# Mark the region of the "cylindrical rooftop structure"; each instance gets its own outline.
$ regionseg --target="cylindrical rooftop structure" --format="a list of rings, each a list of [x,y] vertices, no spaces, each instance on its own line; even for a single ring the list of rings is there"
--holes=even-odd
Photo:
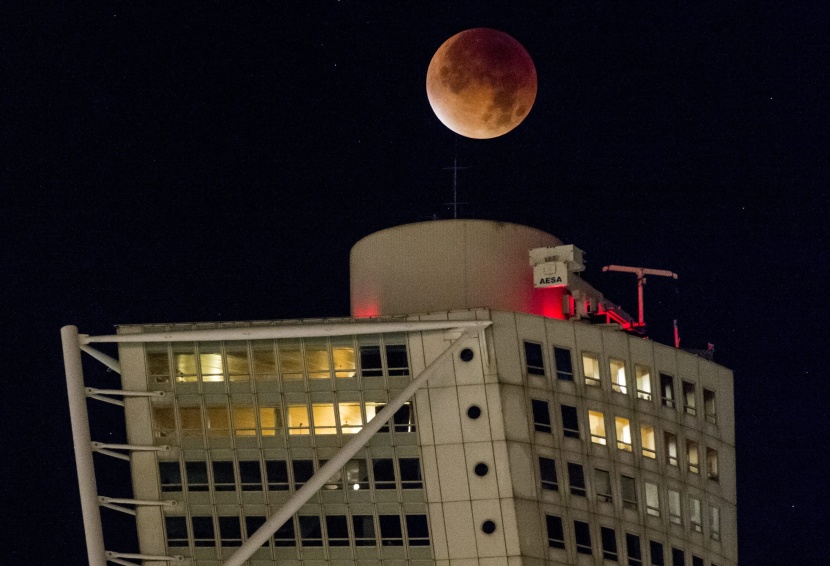
[[[350,258],[351,310],[354,317],[424,313],[484,307],[563,318],[562,298],[566,288],[534,288],[532,267],[529,262],[529,251],[534,248],[559,246],[562,242],[550,234],[534,228],[505,222],[466,219],[431,221],[398,226],[373,233],[353,245]]]

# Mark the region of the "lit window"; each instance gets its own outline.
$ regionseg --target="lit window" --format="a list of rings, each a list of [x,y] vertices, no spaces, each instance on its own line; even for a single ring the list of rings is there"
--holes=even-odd
[[[323,545],[322,538],[322,531],[320,517],[315,515],[299,516],[300,541],[302,546],[307,547],[318,547]]]
[[[230,425],[228,412],[228,408],[225,404],[221,406],[210,406],[206,407],[207,419],[207,431],[209,437],[227,437],[230,433]]]
[[[374,519],[372,515],[352,515],[352,522],[356,546],[376,546],[376,539]]]
[[[632,452],[632,443],[630,422],[628,418],[616,417],[615,418],[617,445],[618,449],[630,452]]]
[[[689,502],[690,522],[692,530],[698,532],[702,532],[702,518],[701,501],[698,499],[690,497]]]
[[[654,426],[647,424],[642,424],[640,428],[641,434],[642,455],[652,459],[656,459],[656,444]]]
[[[546,515],[546,521],[549,547],[563,549],[565,548],[563,524],[561,518],[557,516]]]
[[[380,490],[385,489],[395,489],[396,485],[395,478],[395,474],[393,460],[389,458],[372,459],[374,483],[374,488]]]
[[[328,546],[350,546],[349,538],[347,517],[344,515],[331,515],[325,517]]]
[[[189,383],[196,382],[198,374],[196,361],[195,348],[193,344],[190,344],[177,342],[173,344],[173,354],[174,370],[177,383]]]
[[[403,536],[401,526],[401,521],[399,515],[379,515],[378,518],[380,530],[382,546],[403,546]]]
[[[565,437],[576,438],[580,438],[579,427],[578,413],[576,407],[565,405],[560,406],[563,429],[563,433]]]
[[[294,519],[291,518],[273,534],[274,545],[277,547],[294,547],[297,545]]]
[[[615,530],[613,528],[605,527],[601,527],[601,536],[600,538],[602,546],[603,557],[605,560],[618,561],[618,554],[616,534]]]
[[[715,392],[704,388],[703,391],[705,420],[710,423],[715,424],[717,423],[717,417],[715,397]]]
[[[640,537],[634,534],[626,533],[626,549],[629,566],[642,566],[642,555]]]
[[[277,373],[276,360],[274,350],[274,341],[251,341],[253,368],[254,377],[256,381],[271,381],[276,379]]]
[[[355,434],[361,430],[363,423],[361,407],[360,403],[338,403],[338,410],[340,421],[341,430],[343,434]]]
[[[233,405],[231,409],[234,433],[237,436],[255,436],[257,431],[256,414],[256,408],[249,406],[239,406]]]
[[[709,506],[709,519],[710,535],[712,539],[716,540],[720,540],[721,536],[720,521],[720,513],[719,508],[714,506]]]
[[[165,383],[170,381],[170,361],[166,345],[154,345],[148,344],[146,353],[147,365],[147,372],[151,382],[158,383]],[[153,347],[159,348],[159,350],[152,350]]]
[[[197,406],[195,407],[179,407],[179,413],[180,427],[182,437],[201,437],[203,433],[202,412],[201,407]]]
[[[541,344],[525,341],[524,346],[526,366],[526,370],[529,375],[545,375],[545,371]]]
[[[264,436],[274,436],[278,434],[283,427],[282,413],[280,408],[271,406],[260,406],[259,411],[261,434]]]
[[[331,375],[330,371],[331,367],[328,348],[325,339],[314,339],[310,338],[305,340],[305,367],[309,379],[328,379]]]
[[[190,491],[209,491],[209,485],[206,462],[197,462],[186,462],[185,467],[188,489]]]
[[[430,544],[428,524],[426,515],[420,514],[406,514],[405,519],[407,538],[407,542],[409,546],[427,546]]]
[[[665,566],[664,558],[663,545],[660,543],[652,540],[650,542],[650,546],[651,562],[652,566]]]
[[[713,481],[718,481],[719,477],[718,454],[716,450],[711,448],[707,448],[706,456],[707,472],[707,478]]]
[[[420,463],[418,458],[400,458],[398,461],[400,471],[401,483],[402,489],[422,489],[423,485],[421,472]]]
[[[534,399],[532,401],[532,411],[534,424],[534,428],[536,431],[550,433],[552,430],[549,408],[547,401]]]
[[[699,474],[700,472],[699,449],[698,444],[699,443],[687,440],[686,444],[687,446],[687,453],[688,469],[690,473]]]
[[[332,340],[332,359],[336,378],[353,378],[356,374],[356,363],[355,348],[351,343],[351,339],[347,339],[335,337]]]
[[[159,476],[161,491],[166,492],[182,491],[182,479],[181,470],[179,462],[159,462]]]
[[[318,435],[323,435],[336,434],[337,430],[334,403],[326,403],[324,404],[312,404],[312,415],[314,426],[314,433]]]
[[[567,465],[569,488],[571,495],[585,497],[586,495],[586,488],[583,469],[582,465],[568,462]]]
[[[314,475],[314,464],[313,460],[292,460],[292,468],[294,479],[294,485],[295,489],[299,489]]]
[[[592,548],[590,530],[590,525],[586,522],[574,520],[574,528],[576,548],[577,552],[583,554],[592,554]]]
[[[618,392],[623,394],[627,394],[625,364],[623,360],[613,359],[613,358],[609,360],[609,366],[613,391]]]
[[[543,490],[547,490],[558,491],[558,482],[556,470],[555,460],[550,458],[543,457],[539,457],[539,463],[541,482],[541,486]]]
[[[680,493],[672,489],[668,490],[669,512],[669,517],[671,522],[677,524],[682,524],[682,519],[681,502]]]
[[[306,435],[310,433],[310,422],[308,414],[308,406],[304,404],[299,404],[295,405],[288,405],[287,410],[287,417],[288,431],[290,435]]]
[[[671,408],[675,408],[675,402],[673,378],[672,376],[666,374],[660,373],[661,394],[662,404],[667,407]]]
[[[189,541],[187,529],[187,522],[185,517],[173,516],[167,516],[165,519],[165,528],[167,539],[167,547],[185,547],[189,545]]]
[[[622,475],[621,478],[623,506],[623,508],[636,511],[638,506],[637,503],[637,494],[635,481],[633,477]]]
[[[301,343],[300,339],[282,339],[277,341],[279,352],[279,359],[280,375],[282,379],[286,381],[295,380],[301,380],[303,377],[303,359]]]
[[[687,414],[694,416],[697,414],[696,409],[695,384],[686,381],[682,382],[683,391],[684,409]]]
[[[660,515],[660,510],[659,489],[658,485],[649,482],[645,482],[646,508],[647,513],[652,516],[659,517]]]
[[[672,566],[685,566],[685,554],[683,550],[673,547],[672,550]]]
[[[213,518],[201,516],[202,517],[192,517],[191,523],[193,531],[194,546],[198,547],[206,547],[215,546],[215,539]]]
[[[202,381],[206,383],[224,381],[224,371],[220,345],[219,343],[199,343],[199,358]]]
[[[212,466],[214,487],[215,491],[236,491],[236,486],[234,468],[233,462],[227,461],[213,461]]]
[[[650,368],[642,365],[635,365],[635,375],[637,391],[637,398],[652,401],[652,390],[650,378]]]
[[[224,547],[242,546],[242,536],[240,520],[238,516],[218,516],[220,544]]]
[[[679,466],[678,453],[677,438],[675,434],[666,432],[664,434],[664,443],[666,454],[666,458],[667,464],[674,466]]]
[[[156,438],[170,438],[174,436],[176,431],[175,416],[173,407],[169,407],[153,406],[153,425]],[[199,427],[201,429],[201,423]]]
[[[242,491],[262,491],[262,475],[259,460],[248,461],[242,460],[239,463],[239,474],[240,486]]]
[[[605,445],[607,444],[605,422],[603,413],[595,411],[588,411],[590,432],[591,436],[591,441],[598,444]]]
[[[247,343],[243,342],[228,342],[225,349],[229,382],[241,382],[250,381],[250,367]]]
[[[613,499],[612,497],[611,480],[609,471],[599,469],[595,469],[594,477],[597,500],[603,502],[611,503]]]
[[[268,489],[274,491],[285,491],[289,489],[290,482],[289,481],[286,461],[277,461],[271,460],[265,462],[266,473]]]
[[[571,351],[566,348],[554,347],[554,356],[556,367],[557,379],[568,381],[573,381],[574,375],[571,355]]]
[[[595,386],[600,386],[600,373],[598,356],[595,354],[587,353],[583,353],[582,357],[583,363],[583,373],[586,385]]]

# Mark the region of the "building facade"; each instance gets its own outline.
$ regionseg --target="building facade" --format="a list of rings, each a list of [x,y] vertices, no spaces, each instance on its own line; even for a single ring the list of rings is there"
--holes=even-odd
[[[735,455],[732,372],[702,357],[628,333],[589,315],[611,308],[600,293],[573,274],[566,288],[534,289],[527,257],[530,249],[562,244],[552,236],[521,226],[479,221],[446,221],[405,226],[374,234],[356,245],[352,254],[352,318],[314,320],[120,326],[116,337],[81,338],[86,343],[118,341],[131,468],[141,555],[110,556],[120,563],[167,564],[170,560],[215,566],[226,564],[319,566],[374,565],[526,565],[735,566],[737,562]],[[268,519],[287,509],[297,509],[279,526]],[[258,532],[262,543],[245,543]]]

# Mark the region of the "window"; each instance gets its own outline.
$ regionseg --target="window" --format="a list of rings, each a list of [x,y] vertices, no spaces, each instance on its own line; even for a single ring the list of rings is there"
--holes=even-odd
[[[664,566],[664,559],[663,546],[661,543],[654,541],[650,541],[650,546],[651,562],[652,566]]]
[[[187,522],[185,517],[173,516],[167,516],[165,519],[165,527],[168,547],[185,547],[189,545],[189,541],[187,529]]]
[[[310,434],[311,427],[309,418],[308,405],[305,404],[287,405],[287,422],[289,435],[305,435]]]
[[[185,466],[188,488],[189,491],[209,491],[209,486],[207,468],[206,462],[186,462]]]
[[[325,339],[315,338],[309,338],[305,340],[305,368],[309,379],[328,379],[331,375],[331,367],[327,345]]]
[[[372,515],[352,515],[352,522],[356,546],[376,546],[376,538],[374,520]]]
[[[194,344],[190,343],[177,343],[172,344],[173,352],[174,371],[177,383],[195,383],[197,380],[197,374],[195,348]]]
[[[702,522],[701,501],[698,499],[689,497],[689,502],[690,522],[692,530],[698,532],[702,532]]]
[[[387,374],[390,376],[402,376],[409,375],[409,370],[406,344],[388,344],[382,349],[385,356]],[[359,351],[361,374],[364,377],[375,377],[382,376],[384,372],[383,360],[381,356],[381,347],[378,345],[361,345]],[[348,369],[344,370],[348,373]]]
[[[704,388],[703,391],[705,420],[710,423],[715,424],[717,423],[717,417],[715,397],[715,392]]]
[[[409,370],[406,344],[387,344],[385,348],[388,376],[404,376],[409,375]]]
[[[322,546],[322,531],[320,517],[315,515],[308,516],[299,516],[300,537],[301,545],[307,547],[315,547]]]
[[[619,393],[627,394],[625,364],[623,360],[611,358],[609,361],[609,367],[611,378],[612,390]]]
[[[544,363],[541,344],[525,341],[524,345],[526,366],[526,370],[529,375],[545,375]]]
[[[565,405],[560,406],[563,429],[563,433],[565,437],[575,438],[579,439],[579,428],[578,413],[576,407]]]
[[[159,462],[159,478],[161,490],[163,492],[182,491],[183,485],[180,465],[179,462]]]
[[[685,554],[683,550],[673,547],[672,548],[672,566],[685,566]]]
[[[199,343],[199,357],[202,381],[207,383],[224,381],[223,363],[220,344],[211,342],[213,343]]]
[[[566,348],[554,347],[554,356],[556,367],[557,379],[568,381],[573,381],[573,368],[571,354],[570,350]]]
[[[229,547],[236,546],[241,546],[242,542],[242,536],[240,520],[238,516],[220,516],[218,518],[220,541],[221,546],[225,546]]]
[[[291,518],[281,527],[276,531],[273,537],[275,547],[293,547],[297,545],[295,530],[294,518]]]
[[[567,466],[568,474],[569,490],[572,495],[586,497],[586,489],[583,469],[582,465],[568,462]]]
[[[203,433],[202,410],[200,406],[194,407],[179,407],[179,421],[182,438],[197,438],[202,437]]]
[[[709,506],[709,519],[710,535],[713,540],[720,540],[720,515],[719,508],[714,506]]]
[[[686,441],[687,451],[688,471],[695,474],[699,474],[700,472],[699,450],[698,443],[688,440]]]
[[[246,516],[244,520],[246,531],[246,538],[250,538],[265,522],[266,518],[263,516]],[[268,547],[270,542],[266,540],[261,547]]]
[[[228,437],[230,433],[230,423],[227,405],[221,406],[212,406],[206,407],[207,419],[207,432],[209,437]]]
[[[359,351],[361,374],[364,377],[373,377],[382,376],[383,372],[380,349],[380,346],[375,345],[371,346],[360,346]]]
[[[407,542],[409,546],[427,546],[430,544],[428,524],[426,515],[419,514],[405,515],[406,530],[407,532]]]
[[[262,436],[275,436],[284,427],[283,422],[281,409],[277,407],[261,407],[259,409],[259,413],[261,432]]]
[[[697,414],[696,409],[695,388],[695,384],[685,381],[682,382],[683,392],[684,409],[687,414],[694,416]]]
[[[541,486],[543,490],[547,490],[558,491],[558,484],[555,461],[556,460],[544,457],[539,457],[539,463],[541,482]]]
[[[656,444],[654,427],[649,424],[642,424],[640,428],[641,434],[641,443],[642,455],[647,458],[656,459]]]
[[[392,428],[395,432],[415,432],[416,430],[414,411],[411,402],[406,402],[393,416],[390,421]],[[367,406],[367,419],[370,420],[386,406],[379,404],[373,407]],[[386,433],[390,432],[389,424],[385,424],[379,430],[380,433]]]
[[[257,381],[271,381],[276,379],[277,375],[276,361],[273,341],[265,340],[261,341],[251,341],[252,360],[254,379]]]
[[[612,500],[611,479],[608,471],[599,469],[595,469],[594,477],[597,500],[610,503]]]
[[[583,363],[583,372],[586,385],[599,387],[601,385],[600,381],[599,360],[597,354],[583,353],[582,357]]]
[[[357,459],[348,461],[343,470],[343,476],[345,480],[347,489],[356,490],[369,488],[369,478],[367,462],[362,459]]]
[[[191,524],[192,524],[193,534],[194,546],[199,547],[206,547],[215,546],[215,539],[213,517],[192,517]]]
[[[239,461],[239,467],[240,485],[242,491],[262,491],[262,477],[260,463],[257,459],[256,461]]]
[[[314,475],[314,464],[313,460],[298,460],[292,460],[292,467],[294,479],[294,485],[295,489],[299,489],[303,485]]]
[[[153,426],[156,438],[170,438],[174,436],[176,432],[176,426],[175,415],[173,407],[153,406]],[[201,423],[198,428],[201,429]]]
[[[660,512],[659,489],[657,484],[645,482],[646,506],[647,514],[658,517],[660,516]]]
[[[633,450],[632,445],[631,430],[629,418],[615,417],[617,445],[618,449],[630,452]]]
[[[711,448],[707,448],[706,454],[707,474],[708,479],[715,481],[719,481],[719,477],[718,454],[716,450]]]
[[[266,461],[265,464],[268,489],[274,491],[284,491],[289,489],[289,481],[286,461]]]
[[[314,433],[319,435],[337,434],[337,424],[335,418],[335,408],[333,403],[317,404],[316,403],[311,406],[312,412],[312,416],[314,427]]]
[[[621,479],[623,506],[624,508],[636,511],[638,507],[637,502],[637,494],[635,481],[633,477],[622,475]]]
[[[664,432],[664,443],[666,454],[666,463],[673,466],[679,466],[678,454],[677,437],[674,433]]]
[[[384,458],[380,459],[373,459],[373,465],[374,487],[379,490],[396,488],[393,460],[388,458]]]
[[[247,343],[235,341],[233,342],[227,342],[225,348],[227,369],[229,381],[234,382],[241,382],[250,381],[250,375],[251,375]]]
[[[551,421],[549,411],[549,407],[547,401],[532,399],[532,409],[534,424],[534,428],[536,431],[549,433],[552,432]]]
[[[696,556],[692,555],[692,566],[704,566],[704,562],[703,558]]]
[[[300,380],[303,378],[303,358],[301,344],[301,340],[297,339],[282,339],[277,341],[279,350],[280,372],[281,377],[283,381]]]
[[[214,461],[212,464],[214,487],[215,491],[236,491],[236,486],[234,468],[233,462],[223,461]]]
[[[423,487],[420,463],[418,458],[400,458],[398,461],[400,472],[402,489],[422,489]]]
[[[626,549],[629,565],[630,566],[642,566],[642,556],[640,539],[638,535],[626,533]]]
[[[616,534],[615,530],[613,528],[605,527],[601,527],[601,541],[603,556],[604,560],[618,561],[618,552]]]
[[[256,436],[257,431],[256,408],[252,406],[239,406],[233,405],[231,409],[232,422],[235,436]]]
[[[333,364],[336,378],[353,378],[356,374],[356,362],[355,349],[351,342],[351,338],[343,337],[331,337],[332,344],[331,348]]]
[[[564,549],[565,548],[563,524],[561,518],[557,516],[546,515],[546,521],[548,537],[548,547]]]
[[[650,368],[642,365],[635,365],[635,376],[637,391],[637,398],[652,401],[652,391],[650,377]]]
[[[671,408],[675,408],[675,399],[674,392],[673,377],[666,374],[660,373],[661,394],[662,404],[667,407]]]
[[[682,519],[681,502],[680,493],[672,489],[668,490],[669,510],[669,517],[671,522],[678,525],[682,524]]]
[[[592,548],[590,530],[590,525],[586,522],[578,521],[574,520],[574,528],[576,547],[577,552],[583,554],[592,554]]]
[[[340,428],[343,434],[355,434],[360,431],[364,423],[362,415],[361,403],[354,403],[342,402],[337,404]]]
[[[328,546],[349,546],[350,543],[349,538],[347,518],[345,515],[331,515],[325,517]]]
[[[147,350],[146,354],[147,362],[147,371],[151,382],[160,383],[165,383],[170,381],[170,361],[166,346],[162,344],[152,344],[147,344]],[[160,348],[156,352],[152,348]]]
[[[588,411],[590,432],[591,436],[591,441],[598,444],[607,445],[606,434],[604,417],[603,413],[595,411]]]
[[[401,523],[400,516],[396,515],[378,515],[381,537],[381,542],[382,546],[403,546],[403,536],[401,528]]]

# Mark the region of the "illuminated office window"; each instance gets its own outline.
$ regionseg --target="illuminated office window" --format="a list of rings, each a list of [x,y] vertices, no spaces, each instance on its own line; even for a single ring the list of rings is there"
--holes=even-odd
[[[231,410],[234,432],[235,436],[255,436],[257,431],[256,411],[255,407],[249,406],[241,406],[233,405]]]
[[[683,381],[682,383],[683,393],[684,409],[687,414],[694,416],[697,414],[696,403],[695,387],[694,383]]]
[[[219,406],[210,406],[206,407],[207,419],[207,431],[209,437],[227,437],[230,433],[230,424],[227,404]]]
[[[701,501],[698,499],[689,497],[689,502],[690,524],[693,531],[702,532],[702,518]]]
[[[185,383],[196,382],[198,377],[195,350],[194,344],[177,342],[172,345],[173,353],[174,372],[176,377],[176,382]]]
[[[203,433],[202,408],[199,405],[194,407],[179,407],[179,415],[181,434],[183,438],[188,437],[201,437]]]
[[[288,405],[287,410],[287,419],[288,431],[290,435],[305,435],[310,434],[310,423],[308,411],[309,407],[304,404],[299,405]]]
[[[303,378],[303,359],[301,341],[300,339],[281,339],[277,341],[279,358],[280,375],[283,381],[300,380]]]
[[[249,361],[247,342],[227,342],[225,347],[229,381],[234,382],[241,382],[250,381],[251,369]]]
[[[261,341],[255,341],[251,342],[253,373],[256,381],[271,381],[277,379],[277,370],[274,346],[274,341],[266,340]]]
[[[310,379],[328,379],[331,375],[331,366],[329,358],[329,351],[325,339],[305,339],[305,362],[307,374]]]
[[[650,376],[650,368],[647,366],[639,365],[635,365],[635,377],[637,389],[637,397],[648,401],[652,401],[652,390]]]
[[[700,462],[699,457],[700,457],[698,444],[699,443],[687,440],[686,444],[687,448],[687,455],[688,469],[690,473],[699,474],[700,472]]]
[[[615,417],[616,436],[618,449],[630,452],[632,451],[632,444],[630,420],[622,417]]]
[[[215,342],[199,343],[199,358],[202,381],[206,383],[224,381],[224,371],[220,344]]]
[[[649,424],[641,424],[640,431],[641,429],[641,443],[642,455],[648,458],[656,459],[656,443],[654,427]]]
[[[593,386],[601,386],[600,377],[600,373],[599,360],[597,354],[587,353],[582,353],[583,369],[583,373],[586,385]]]
[[[609,367],[612,385],[612,390],[623,394],[627,394],[626,374],[624,360],[612,359],[609,360]]]
[[[669,512],[669,517],[671,522],[677,524],[682,524],[682,520],[681,499],[679,491],[671,490],[668,490]]]
[[[660,510],[659,489],[658,485],[649,482],[645,482],[646,510],[648,514],[656,517],[660,517]]]
[[[334,404],[329,403],[323,404],[312,404],[312,412],[314,427],[314,433],[318,435],[337,434],[337,424],[335,418],[335,411]]]
[[[283,427],[282,412],[279,407],[271,406],[261,406],[259,409],[259,413],[260,427],[262,436],[274,436],[280,432]]]
[[[356,459],[348,461],[343,470],[343,475],[347,488],[352,490],[369,489],[369,475],[367,463],[365,459]]]
[[[605,445],[607,444],[605,423],[603,413],[595,411],[588,411],[590,432],[591,436],[591,441],[598,444]]]
[[[337,378],[353,378],[356,374],[356,359],[355,348],[351,338],[337,337],[332,337],[332,356],[334,372]]]
[[[679,466],[678,453],[677,437],[674,433],[664,432],[664,443],[666,455],[666,463],[673,466]]]
[[[673,377],[667,374],[660,373],[661,394],[662,404],[667,407],[671,408],[675,408],[675,401]]]
[[[342,402],[338,404],[338,408],[341,430],[343,434],[355,434],[360,431],[364,423],[363,422],[361,407],[360,403],[344,403]]]

